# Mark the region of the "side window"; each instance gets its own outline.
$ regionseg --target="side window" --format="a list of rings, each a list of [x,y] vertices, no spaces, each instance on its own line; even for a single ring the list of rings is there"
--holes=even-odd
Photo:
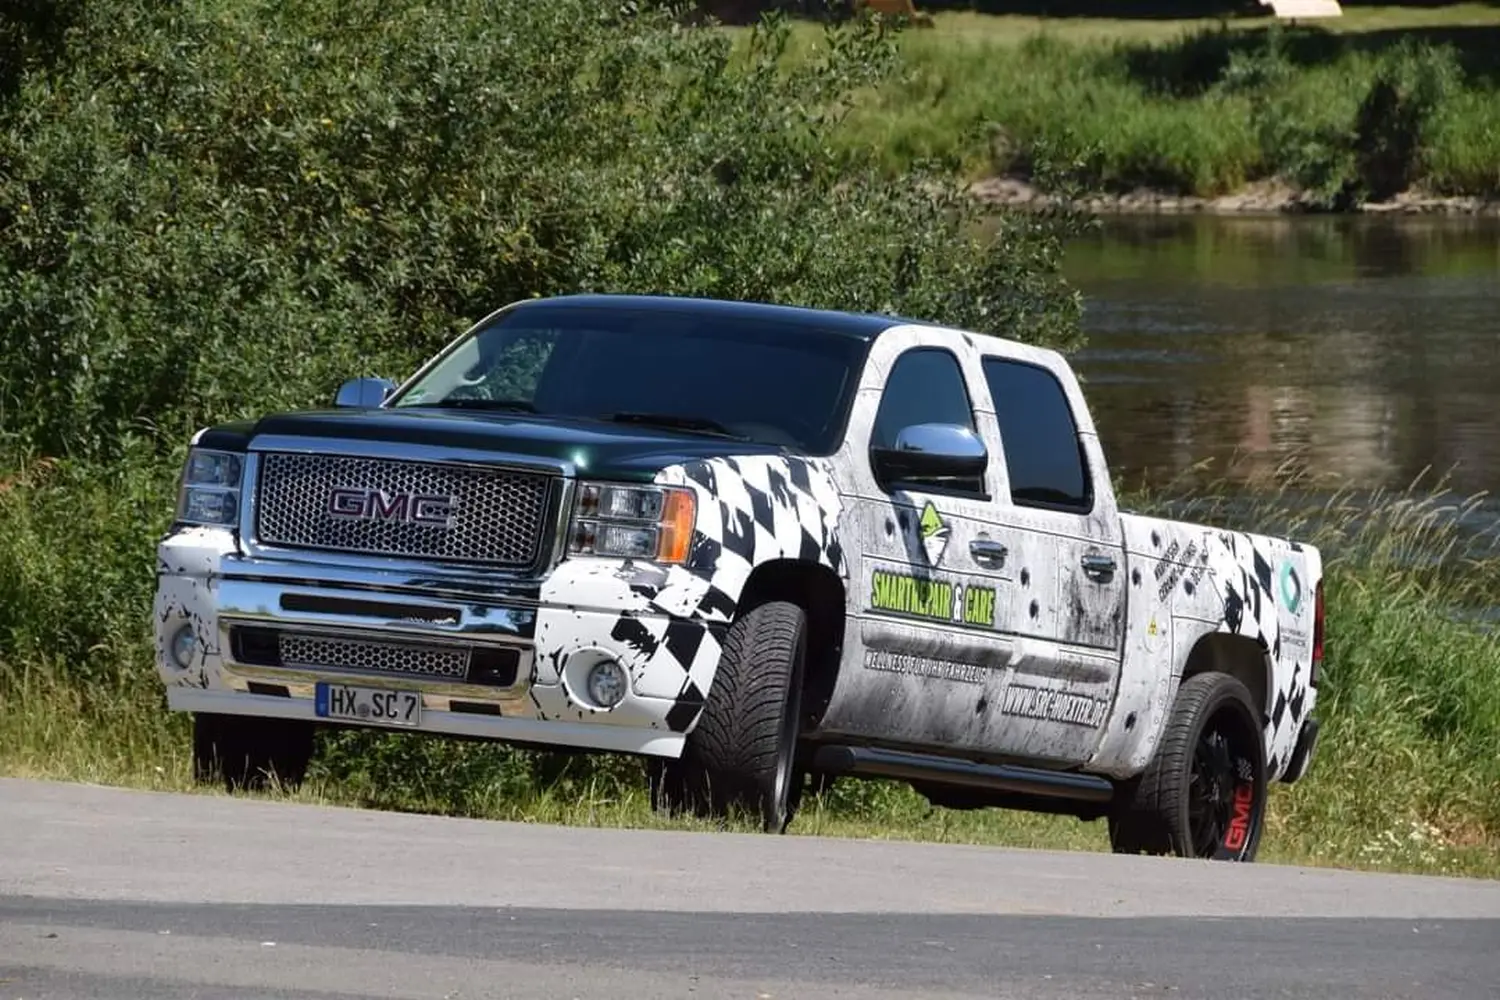
[[[970,401],[959,364],[950,352],[936,348],[917,348],[901,354],[889,374],[874,424],[871,443],[875,447],[892,447],[899,431],[908,426],[923,423],[948,423],[975,429]]]
[[[901,430],[912,425],[935,423],[955,425],[975,430],[971,403],[961,368],[956,358],[946,350],[938,348],[915,348],[904,353],[897,359],[888,376],[872,430],[870,444],[872,448],[892,448]],[[943,489],[980,494],[984,492],[983,475],[957,482],[944,482]]]
[[[1073,415],[1062,386],[1050,372],[1034,365],[994,358],[985,358],[983,368],[997,416],[1011,486],[1012,500],[1018,505],[1086,512],[1093,507],[1092,486]]]

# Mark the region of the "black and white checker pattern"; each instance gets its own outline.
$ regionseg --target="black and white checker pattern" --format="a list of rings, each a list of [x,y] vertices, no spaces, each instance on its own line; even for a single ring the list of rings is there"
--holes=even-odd
[[[671,732],[687,732],[697,720],[719,663],[722,636],[732,619],[752,569],[774,559],[798,559],[822,565],[845,577],[846,565],[838,531],[841,502],[828,462],[791,456],[728,456],[669,467],[657,475],[658,484],[691,488],[697,501],[697,521],[689,558],[684,566],[663,567],[642,561],[568,560],[543,583],[536,636],[538,655],[556,668],[575,650],[606,643],[630,651],[623,659],[637,694],[673,702],[663,722]],[[538,712],[545,718],[589,713],[536,694]],[[600,619],[600,610],[612,611],[614,616]],[[595,721],[608,724],[612,719],[599,715]]]
[[[675,732],[685,732],[701,710],[707,678],[711,678],[719,655],[719,638],[724,627],[714,611],[720,598],[711,595],[708,581],[686,569],[629,560],[569,560],[559,566],[543,585],[536,632],[537,656],[557,673],[572,652],[603,646],[617,653],[637,694],[674,701],[664,720],[651,720]],[[568,703],[561,692],[534,691],[533,697],[541,718],[555,718],[572,714],[583,719],[592,714]],[[634,720],[613,714],[594,716],[599,723],[633,724]]]
[[[1209,574],[1216,582],[1223,604],[1222,631],[1255,640],[1270,655],[1272,663],[1272,706],[1267,737],[1268,771],[1274,778],[1284,770],[1308,705],[1310,676],[1298,657],[1283,656],[1280,613],[1275,585],[1275,566],[1286,543],[1248,533],[1221,531],[1210,536],[1217,544],[1208,545]]]
[[[695,611],[698,619],[723,626],[731,620],[740,594],[754,567],[773,560],[794,559],[825,566],[846,579],[847,569],[838,530],[841,502],[831,462],[794,456],[729,456],[694,462],[664,470],[657,482],[694,489],[699,512],[693,547],[685,571],[707,585]],[[717,641],[709,657],[706,643],[689,651],[695,654],[690,663],[679,654],[672,655],[686,675],[676,703],[682,714],[697,717],[718,662]],[[651,599],[659,604],[660,593]]]

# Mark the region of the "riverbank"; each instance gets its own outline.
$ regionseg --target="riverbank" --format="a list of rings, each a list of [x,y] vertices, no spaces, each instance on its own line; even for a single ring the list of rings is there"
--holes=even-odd
[[[1039,209],[1067,207],[1099,215],[1258,215],[1314,213],[1328,211],[1329,207],[1315,196],[1282,181],[1265,181],[1249,184],[1233,193],[1207,197],[1143,188],[1121,193],[1096,193],[1070,198],[1051,193],[1022,177],[987,177],[969,183],[969,192],[988,209]],[[1343,211],[1355,214],[1391,216],[1425,215],[1500,218],[1500,199],[1492,198],[1433,195],[1409,190],[1384,202],[1363,202],[1343,207]]]
[[[845,116],[836,135],[849,149],[875,150],[885,169],[896,176],[920,163],[943,163],[973,184],[975,196],[994,206],[1036,206],[1065,191],[1096,212],[1278,212],[1341,211],[1500,215],[1500,7],[1472,4],[1421,8],[1348,7],[1342,19],[1288,25],[1265,18],[1130,21],[1090,17],[1044,18],[936,12],[931,27],[907,30],[898,37],[899,76],[864,92]],[[801,24],[792,58],[802,58],[816,48],[822,28]]]

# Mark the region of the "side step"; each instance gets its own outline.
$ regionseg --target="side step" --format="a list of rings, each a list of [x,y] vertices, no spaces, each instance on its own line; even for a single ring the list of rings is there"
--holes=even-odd
[[[816,750],[812,759],[813,770],[830,774],[885,778],[923,784],[957,786],[994,792],[1103,804],[1113,799],[1116,790],[1109,780],[1100,776],[1009,765],[984,764],[962,759],[875,748],[824,744]]]

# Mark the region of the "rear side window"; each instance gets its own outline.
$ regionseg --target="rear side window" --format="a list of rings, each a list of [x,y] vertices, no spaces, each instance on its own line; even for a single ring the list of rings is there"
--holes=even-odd
[[[1018,505],[1087,513],[1093,506],[1092,486],[1071,409],[1061,383],[1048,371],[1034,365],[997,358],[985,358],[983,368],[998,420],[1010,480],[1012,500]]]

